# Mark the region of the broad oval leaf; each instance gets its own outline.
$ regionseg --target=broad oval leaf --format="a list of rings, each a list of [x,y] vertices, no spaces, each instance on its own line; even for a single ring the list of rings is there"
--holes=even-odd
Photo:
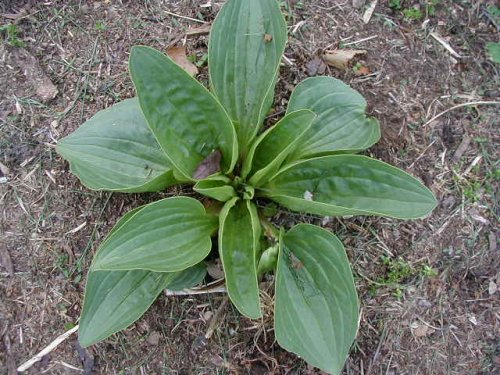
[[[192,198],[184,197],[175,197],[161,200],[144,206],[116,225],[120,227],[112,231],[100,247],[94,259],[92,266],[93,270],[126,270],[141,269],[159,272],[171,272],[183,270],[200,262],[207,256],[211,249],[211,235],[217,227],[217,217],[206,214],[203,204]]]
[[[168,289],[172,291],[178,291],[191,288],[201,283],[207,274],[207,270],[203,261],[199,263],[186,269],[177,273],[175,277],[168,285]]]
[[[59,141],[56,149],[70,164],[72,172],[81,180],[82,184],[91,189],[127,192],[159,191],[176,182],[167,158],[149,128],[136,98],[127,99],[99,112],[83,124],[73,133]]]
[[[215,176],[198,181],[192,189],[201,194],[217,200],[223,202],[225,202],[237,196],[235,189],[230,184],[231,180],[224,176]]]
[[[275,125],[262,134],[253,144],[246,159],[242,173],[244,178],[248,173],[252,174],[249,183],[254,186],[259,186],[262,182],[266,182],[266,178],[272,177],[279,169],[286,158],[295,148],[300,138],[310,127],[316,115],[312,112],[308,110],[300,110],[288,114]]]
[[[221,165],[225,173],[232,172],[237,159],[237,142],[235,130],[227,114],[212,94],[168,57],[160,52],[148,47],[140,46],[134,46],[131,52],[129,66],[132,79],[136,88],[142,110],[152,131],[173,167],[177,169],[186,179],[195,180],[194,175],[198,167],[209,155],[218,150],[222,155]]]
[[[161,292],[177,275],[177,273],[161,273],[142,270],[120,271],[95,271],[91,270],[88,275],[83,308],[79,326],[79,342],[84,347],[94,344],[127,327],[143,315]]]
[[[315,155],[323,155],[341,152],[353,152],[363,150],[375,144],[380,139],[380,128],[377,120],[365,114],[367,104],[362,95],[341,81],[331,77],[312,77],[301,82],[292,93],[286,113],[303,109],[308,109],[316,113],[317,117],[311,127],[303,136],[300,141],[301,147],[297,148],[290,160],[295,160]]]
[[[403,171],[380,161],[363,156],[355,155],[331,155],[297,162],[280,171],[271,181],[260,190],[259,194],[267,197],[292,210],[296,211],[328,216],[357,215],[376,215],[407,219],[420,218],[430,213],[436,207],[436,201],[431,191],[415,178]]]
[[[275,335],[280,346],[302,357],[309,363],[331,374],[340,374],[357,332],[359,311],[358,299],[349,262],[342,244],[335,235],[317,226],[306,224],[298,224],[280,239],[280,246],[275,289]]]
[[[219,246],[219,251],[224,271],[228,295],[240,313],[252,319],[256,319],[262,316],[260,305],[256,258],[259,250],[259,244],[261,229],[255,205],[251,201],[234,198],[226,203],[220,213]]]
[[[248,145],[255,136],[258,130],[271,106],[280,63],[285,47],[287,35],[286,25],[277,2],[273,0],[229,0],[222,8],[216,18],[211,29],[209,44],[209,71],[212,90],[229,114],[237,130],[241,156],[246,154]]]

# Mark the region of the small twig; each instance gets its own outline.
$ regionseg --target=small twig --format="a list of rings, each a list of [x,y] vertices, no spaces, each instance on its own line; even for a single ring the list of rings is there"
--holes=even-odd
[[[209,326],[205,335],[206,340],[210,339],[214,332],[217,324],[228,301],[228,296],[226,295],[223,299],[220,305],[213,316],[210,322]]]
[[[343,43],[343,46],[346,46],[358,44],[360,43],[374,39],[378,37],[378,35],[372,35],[374,36],[367,37],[362,39],[347,43]]]
[[[293,61],[285,55],[282,56],[282,57],[286,64],[290,66],[294,66],[295,65]]]
[[[45,356],[55,349],[59,345],[64,341],[71,335],[78,330],[79,326],[80,325],[76,325],[75,327],[57,337],[55,340],[43,349],[31,359],[27,361],[17,368],[17,371],[22,372],[27,370],[36,363],[38,362]]]
[[[307,21],[303,20],[299,22],[291,28],[291,34],[295,34],[298,30],[299,28],[303,26],[306,22]]]
[[[372,360],[369,365],[366,375],[369,375],[371,372],[373,365],[376,361],[378,358],[382,345],[384,342],[387,336],[387,333],[386,326],[384,325],[382,333],[380,337],[378,345],[375,353]]]
[[[165,13],[170,15],[176,17],[192,21],[205,24],[207,22],[197,19],[186,16],[179,15],[168,11],[165,11]]]
[[[437,41],[452,55],[457,58],[462,58],[460,54],[459,54],[451,47],[449,43],[444,40],[444,39],[434,32],[431,32],[430,35],[431,36]]]
[[[191,29],[188,29],[185,34],[189,36],[196,35],[204,34],[208,34],[210,31],[211,26],[212,25],[208,24],[206,25]]]
[[[444,111],[435,116],[425,123],[423,124],[423,128],[424,127],[428,125],[443,115],[453,110],[463,107],[467,106],[484,105],[500,105],[500,102],[494,101],[477,101],[475,102],[471,102],[459,104],[447,109]]]
[[[408,168],[409,169],[411,169],[415,164],[416,163],[424,156],[427,151],[436,141],[437,140],[433,140],[425,149],[411,164]]]

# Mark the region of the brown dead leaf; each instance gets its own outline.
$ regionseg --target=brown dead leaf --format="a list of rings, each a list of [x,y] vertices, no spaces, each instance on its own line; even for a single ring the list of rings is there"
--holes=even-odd
[[[33,92],[28,93],[30,96],[34,94],[44,103],[53,99],[57,96],[58,92],[57,88],[43,70],[36,57],[23,48],[5,48],[0,45],[0,55],[2,55],[6,63],[12,66],[21,68],[28,82],[30,82]],[[19,109],[16,101],[16,108],[19,113]]]
[[[192,62],[187,59],[186,50],[185,46],[174,46],[167,49],[167,55],[178,65],[182,68],[189,74],[194,77],[199,72],[197,67]]]
[[[435,332],[436,331],[427,325],[419,322],[414,322],[411,326],[412,329],[414,334],[416,338],[428,336]]]
[[[198,179],[202,179],[207,177],[221,170],[220,164],[221,160],[221,153],[219,150],[215,150],[215,151],[208,155],[198,166],[192,178]]]
[[[360,76],[362,76],[369,75],[371,72],[369,67],[364,65],[361,65],[359,68],[354,71],[355,75]]]
[[[366,54],[366,50],[339,49],[341,50],[328,51],[323,55],[323,59],[327,64],[332,66],[338,69],[343,70],[348,69],[349,63],[355,56],[359,55]]]

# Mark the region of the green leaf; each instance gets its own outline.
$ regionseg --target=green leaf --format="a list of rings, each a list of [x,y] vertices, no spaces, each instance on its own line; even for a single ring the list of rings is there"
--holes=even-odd
[[[209,69],[210,79],[213,91],[229,114],[237,130],[241,156],[246,154],[248,145],[255,136],[272,104],[273,94],[278,74],[279,66],[285,47],[287,36],[286,24],[281,13],[278,3],[274,0],[229,0],[222,8],[212,25],[209,43]]]
[[[234,198],[226,203],[221,211],[219,218],[220,222],[219,239],[219,251],[224,270],[228,294],[233,303],[242,314],[253,319],[262,317],[260,306],[256,259],[259,248],[261,229],[255,205],[251,201]]]
[[[500,63],[500,43],[496,42],[487,42],[485,46],[487,53],[492,61],[496,63]]]
[[[313,77],[302,81],[295,89],[291,96],[286,113],[303,109],[309,109],[318,115],[313,124],[300,140],[300,146],[289,160],[295,160],[315,155],[322,155],[341,152],[353,152],[366,149],[376,143],[380,137],[379,123],[375,118],[367,117],[365,113],[367,104],[364,98],[356,91],[341,81],[331,77]]]
[[[306,224],[299,224],[286,233],[280,241],[280,247],[275,290],[275,335],[280,346],[302,357],[310,364],[332,374],[340,374],[349,353],[349,349],[355,338],[358,326],[358,299],[349,262],[342,244],[335,235],[317,226]]]
[[[310,127],[316,115],[312,112],[308,110],[300,110],[287,115],[275,125],[263,133],[253,144],[245,161],[242,173],[243,178],[249,173],[254,175],[249,180],[251,185],[257,186],[276,173],[288,155],[295,149],[300,138]]]
[[[282,170],[265,185],[258,194],[269,198],[294,211],[330,216],[355,215],[376,215],[408,219],[424,217],[436,207],[436,201],[431,191],[415,178],[403,171],[380,161],[363,156],[353,155],[333,155],[296,162]]]
[[[207,272],[204,262],[201,262],[193,266],[177,273],[177,275],[168,285],[168,289],[172,291],[178,291],[191,288],[201,283],[205,277]]]
[[[94,259],[92,267],[95,270],[127,270],[140,269],[161,272],[169,272],[180,271],[192,266],[201,261],[207,256],[211,249],[211,235],[217,227],[217,218],[211,215],[207,215],[202,204],[193,198],[183,197],[175,197],[161,200],[147,205],[117,224],[118,229],[112,231],[100,247]]]
[[[125,192],[136,192],[159,191],[176,182],[173,176],[168,160],[151,132],[143,115],[137,99],[127,99],[99,112],[68,136],[58,141],[57,152],[70,162],[72,173],[76,175],[86,187],[96,190],[105,190]]]
[[[129,66],[132,79],[136,88],[142,110],[152,131],[173,167],[177,169],[185,178],[193,180],[193,175],[199,165],[210,154],[219,149],[222,155],[222,167],[225,173],[231,172],[237,160],[237,142],[235,130],[227,114],[212,94],[168,57],[160,52],[144,46],[134,46],[131,52]]]
[[[215,176],[202,180],[198,181],[192,189],[201,194],[217,200],[223,202],[225,202],[234,197],[236,197],[236,193],[233,187],[228,184],[232,181],[230,179],[224,176]]]
[[[89,271],[85,294],[84,304],[79,327],[79,342],[84,347],[94,344],[127,327],[144,314],[164,288],[176,277],[177,273],[160,273],[141,270],[134,270],[130,271]]]

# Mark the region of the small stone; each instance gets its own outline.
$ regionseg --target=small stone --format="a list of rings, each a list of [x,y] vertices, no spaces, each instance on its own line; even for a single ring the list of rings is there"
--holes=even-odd
[[[498,289],[498,288],[497,284],[493,281],[490,281],[489,284],[488,289],[489,295],[491,295],[495,294]]]
[[[147,339],[147,343],[152,346],[157,346],[159,343],[161,338],[161,334],[159,332],[153,331],[149,336]]]
[[[366,0],[352,0],[352,4],[353,8],[357,9],[361,9],[365,4]]]

